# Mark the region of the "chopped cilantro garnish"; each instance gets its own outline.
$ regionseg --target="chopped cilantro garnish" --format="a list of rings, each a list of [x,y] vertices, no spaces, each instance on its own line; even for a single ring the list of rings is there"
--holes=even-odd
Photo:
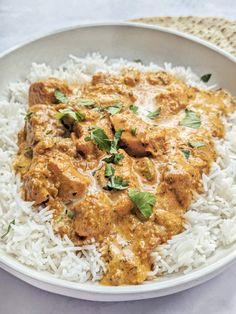
[[[106,164],[105,167],[105,177],[110,177],[114,175],[115,171],[115,169],[110,165],[112,164]]]
[[[30,120],[30,119],[34,113],[35,112],[27,112],[24,119],[25,121]]]
[[[112,154],[117,154],[118,144],[119,141],[121,137],[123,131],[122,129],[118,129],[118,130],[115,134],[113,140],[109,139],[103,129],[99,128],[92,128],[90,136],[85,137],[85,141],[89,141],[93,140],[97,144],[98,148]]]
[[[60,90],[56,89],[54,93],[54,95],[57,101],[57,103],[68,103],[68,99],[69,100],[67,96],[62,92]]]
[[[188,142],[188,145],[193,148],[197,147],[195,148],[197,148],[205,146],[205,143],[203,142],[198,141],[194,142],[196,141],[190,141],[192,142]]]
[[[122,135],[123,131],[122,129],[117,129],[119,130],[115,133],[113,141],[111,142],[111,146],[110,153],[114,154],[117,153],[117,149],[118,143]]]
[[[143,61],[140,59],[134,59],[133,62],[143,64]]]
[[[137,128],[135,127],[136,128],[131,128],[131,133],[134,137],[135,136],[137,132]]]
[[[113,116],[114,115],[121,111],[123,105],[121,103],[117,103],[117,104],[112,105],[106,108],[106,110],[109,114]]]
[[[85,137],[85,141],[90,141],[94,140],[98,147],[98,148],[107,152],[110,152],[111,146],[111,141],[106,134],[103,129],[99,128],[93,128],[90,135],[91,136]]]
[[[76,121],[83,121],[85,118],[85,114],[78,112],[78,111],[76,112],[69,108],[65,108],[65,109],[58,110],[60,111],[56,113],[56,117],[58,120],[62,120],[66,116],[71,118]]]
[[[186,159],[188,160],[190,156],[190,151],[185,149],[181,149],[181,151]]]
[[[129,189],[128,194],[130,198],[144,217],[144,218],[148,219],[151,215],[153,210],[153,208],[156,202],[156,198],[155,195],[149,192],[142,192],[136,189]]]
[[[108,181],[106,186],[105,189],[112,190],[112,189],[117,190],[122,190],[127,189],[128,185],[128,181],[124,180],[123,179],[121,176],[111,176]]]
[[[130,105],[129,109],[136,114],[137,114],[138,110],[138,106],[136,106],[133,104],[131,105]]]
[[[202,81],[205,83],[207,83],[210,79],[212,75],[213,74],[208,73],[210,74],[206,74],[202,76],[201,76],[200,80],[201,78],[201,82]]]
[[[193,111],[188,109],[185,109],[185,117],[181,120],[179,124],[182,126],[189,127],[189,128],[198,129],[201,125],[201,120],[199,116]]]
[[[66,211],[66,215],[71,219],[73,219],[75,216],[75,212],[71,210],[67,209]]]
[[[155,119],[160,113],[161,112],[161,108],[158,108],[158,109],[152,112],[149,112],[147,116],[147,117],[151,119]]]
[[[95,101],[90,99],[84,98],[76,98],[77,105],[82,106],[93,106],[97,103]]]

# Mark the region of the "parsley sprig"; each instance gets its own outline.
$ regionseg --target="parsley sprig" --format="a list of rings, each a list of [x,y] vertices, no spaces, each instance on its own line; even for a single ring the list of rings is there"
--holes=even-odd
[[[115,171],[115,169],[110,165],[112,164],[106,164],[105,167],[105,177],[109,177],[108,178],[114,175]]]
[[[24,120],[26,121],[30,120],[32,116],[34,113],[35,112],[30,112],[30,111],[26,113]]]

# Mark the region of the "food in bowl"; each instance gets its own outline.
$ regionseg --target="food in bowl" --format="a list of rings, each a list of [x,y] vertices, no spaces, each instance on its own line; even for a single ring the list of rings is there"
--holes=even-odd
[[[10,99],[19,112],[21,129],[15,128],[9,141],[14,141],[14,150],[11,154],[16,175],[14,187],[18,184],[17,198],[23,210],[22,216],[14,207],[11,214],[15,217],[7,224],[2,223],[5,232],[1,238],[11,254],[15,254],[21,261],[39,269],[48,270],[60,277],[81,282],[92,279],[106,285],[138,284],[167,272],[184,271],[198,266],[222,244],[225,222],[220,202],[234,202],[217,193],[217,179],[227,168],[222,160],[220,145],[229,146],[227,140],[231,131],[236,103],[234,98],[223,89],[210,89],[203,83],[211,77],[206,74],[200,79],[187,68],[171,68],[168,64],[164,70],[153,64],[145,66],[139,62],[130,62],[123,60],[109,60],[95,54],[83,59],[73,57],[53,73],[44,65],[34,65],[28,83],[20,83],[10,88]],[[36,233],[28,227],[27,216],[32,219],[31,226],[36,228]],[[24,235],[21,244],[16,242],[20,231]],[[193,242],[201,237],[198,246]],[[213,179],[213,188],[207,185]],[[24,239],[28,229],[29,239]],[[15,140],[18,131],[18,145]],[[209,233],[203,235],[198,230]],[[13,177],[13,171],[8,169]],[[215,211],[219,217],[214,217]],[[3,147],[4,152],[9,148]]]

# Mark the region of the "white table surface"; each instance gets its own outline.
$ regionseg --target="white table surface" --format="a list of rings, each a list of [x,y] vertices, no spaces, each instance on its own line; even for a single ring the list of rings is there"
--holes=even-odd
[[[62,27],[94,21],[121,21],[140,16],[178,15],[221,16],[232,19],[236,19],[236,0],[132,0],[56,0],[0,0],[0,52],[22,41],[39,34]],[[76,313],[81,314],[149,314],[153,313],[164,314],[236,314],[236,264],[218,277],[193,289],[170,296],[150,300],[116,303],[101,303],[78,300],[45,292],[31,286],[10,275],[4,271],[0,269],[0,314],[72,314]]]

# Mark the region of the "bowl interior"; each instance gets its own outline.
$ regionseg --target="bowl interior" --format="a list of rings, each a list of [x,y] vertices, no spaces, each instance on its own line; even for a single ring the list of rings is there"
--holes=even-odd
[[[232,94],[236,94],[235,80],[236,72],[236,64],[234,58],[214,49],[210,49],[211,45],[203,45],[197,41],[192,40],[177,33],[168,31],[162,28],[143,26],[125,23],[119,24],[85,26],[73,29],[68,29],[36,40],[6,54],[0,56],[0,71],[1,75],[0,86],[0,94],[6,86],[8,82],[23,79],[29,71],[32,62],[47,63],[54,68],[66,60],[69,54],[73,54],[77,56],[84,56],[90,52],[97,52],[110,57],[121,57],[131,60],[142,59],[144,63],[153,62],[161,65],[165,62],[169,62],[176,66],[188,66],[200,76],[207,73],[212,73],[211,83],[229,90]],[[89,283],[83,285],[74,283],[65,282],[45,273],[39,273],[24,266],[2,252],[0,256],[0,265],[17,276],[25,280],[41,287],[39,283],[44,282],[44,288],[47,283],[51,286],[63,287],[63,291],[58,288],[56,292],[76,296],[76,292],[70,291],[80,290],[79,296],[88,299],[100,299],[96,297],[88,297],[91,293],[113,295],[102,299],[119,300],[118,295],[125,294],[129,295],[128,299],[134,299],[167,294],[187,288],[203,281],[204,276],[210,278],[211,274],[215,274],[236,258],[236,244],[230,247],[220,251],[208,261],[207,265],[187,275],[164,277],[154,282],[148,282],[133,289],[127,286],[106,288]],[[138,293],[134,298],[133,291]],[[69,288],[70,293],[64,291]],[[46,288],[52,292],[53,289]],[[144,293],[150,292],[148,296]]]

